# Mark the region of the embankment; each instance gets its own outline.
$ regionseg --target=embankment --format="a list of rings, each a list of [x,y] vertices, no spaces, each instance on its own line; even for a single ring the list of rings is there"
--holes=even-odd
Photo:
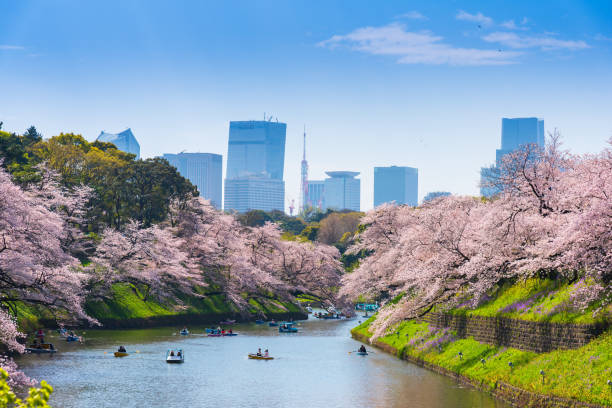
[[[496,317],[462,316],[440,313],[432,313],[419,321],[409,320],[402,323],[386,334],[371,343],[381,349],[413,363],[490,393],[498,398],[518,407],[557,408],[595,408],[612,406],[612,387],[606,381],[612,378],[612,331],[603,324],[586,325],[533,322]],[[366,343],[370,342],[372,334],[368,329],[373,322],[374,317],[351,331],[353,338]]]
[[[230,319],[242,322],[263,318],[278,320],[297,320],[306,319],[307,315],[297,302],[293,303],[272,298],[246,298],[250,308],[246,311],[239,311],[232,305],[227,302],[222,294],[203,292],[201,297],[190,297],[182,296],[178,302],[174,301],[162,302],[144,297],[136,286],[129,284],[114,284],[111,295],[101,300],[88,301],[85,306],[86,313],[101,323],[103,329],[136,328],[176,325],[217,324],[221,321]],[[39,327],[57,328],[57,321],[55,316],[50,315],[47,311],[33,307],[20,307],[18,317],[20,327],[26,332],[30,332]]]

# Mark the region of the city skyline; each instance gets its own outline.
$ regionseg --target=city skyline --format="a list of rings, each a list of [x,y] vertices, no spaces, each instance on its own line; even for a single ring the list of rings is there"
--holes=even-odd
[[[548,130],[559,129],[566,149],[576,153],[601,151],[612,134],[612,100],[612,72],[607,68],[612,60],[612,4],[599,2],[516,1],[506,8],[487,1],[455,2],[390,1],[373,8],[369,2],[355,1],[349,5],[320,1],[287,5],[281,2],[192,3],[179,8],[162,2],[86,4],[69,0],[60,5],[28,0],[5,4],[2,15],[13,24],[0,26],[0,84],[5,94],[14,96],[10,103],[0,104],[0,118],[6,130],[22,132],[33,124],[46,138],[64,132],[76,132],[93,141],[101,129],[132,129],[139,137],[142,158],[157,157],[166,152],[200,151],[226,155],[227,123],[237,118],[261,120],[265,112],[287,123],[285,210],[291,198],[299,202],[303,126],[307,124],[309,179],[322,180],[326,171],[349,169],[361,172],[361,209],[368,210],[373,202],[373,167],[406,164],[420,169],[419,200],[429,191],[442,190],[455,194],[477,195],[481,166],[495,161],[495,150],[499,148],[499,118],[504,117],[545,117]],[[61,22],[71,20],[70,28]]]

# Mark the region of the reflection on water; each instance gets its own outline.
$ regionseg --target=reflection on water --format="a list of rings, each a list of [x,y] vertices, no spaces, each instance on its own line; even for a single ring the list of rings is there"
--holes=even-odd
[[[52,399],[53,407],[211,407],[215,406],[238,407],[284,407],[297,406],[324,407],[503,408],[508,406],[483,393],[460,385],[450,379],[428,371],[381,352],[376,352],[365,357],[347,353],[361,344],[350,338],[349,329],[357,324],[356,320],[342,321],[308,321],[300,322],[298,334],[279,333],[277,328],[252,324],[235,326],[236,337],[212,338],[203,336],[204,327],[190,327],[193,335],[181,336],[177,333],[180,328],[165,328],[113,331],[87,331],[85,344],[68,344],[58,338],[51,338],[60,351],[55,356],[39,355],[23,356],[19,362],[28,375],[48,381],[55,389]],[[185,349],[185,363],[181,365],[165,364],[165,350],[175,347]],[[274,361],[247,360],[247,352],[254,352],[260,347],[269,349]],[[123,344],[131,354],[123,358],[115,358],[112,353]]]

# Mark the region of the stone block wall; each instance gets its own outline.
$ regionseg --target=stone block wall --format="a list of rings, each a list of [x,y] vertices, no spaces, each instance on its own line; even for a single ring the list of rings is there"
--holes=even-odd
[[[437,328],[447,327],[457,332],[458,336],[462,338],[472,337],[478,341],[494,345],[511,347],[540,353],[547,352],[557,349],[574,349],[584,345],[607,329],[606,324],[595,324],[583,325],[525,321],[500,317],[465,316],[440,313],[428,313],[422,319]]]

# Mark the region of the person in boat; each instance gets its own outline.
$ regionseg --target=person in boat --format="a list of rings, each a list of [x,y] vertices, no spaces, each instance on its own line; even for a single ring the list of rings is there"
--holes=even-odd
[[[263,356],[262,355],[261,348],[258,348],[257,354],[255,354],[259,357]]]
[[[181,351],[178,351],[177,354],[178,357],[181,357]]]
[[[362,344],[358,350],[361,353],[365,353],[367,352],[365,346],[363,345]]]
[[[229,329],[228,332],[229,334],[233,334],[233,330],[231,329]]]
[[[119,345],[118,352],[122,353],[126,353],[126,350],[124,346],[120,346]]]
[[[174,356],[174,352],[173,349],[170,353],[170,356]]]
[[[40,343],[44,343],[44,333],[42,329],[38,329],[35,336],[40,342]]]
[[[225,330],[224,328],[221,332],[222,336],[223,335],[225,334]]]
[[[269,357],[269,352],[267,348],[264,353],[264,357],[267,357],[265,358]]]

